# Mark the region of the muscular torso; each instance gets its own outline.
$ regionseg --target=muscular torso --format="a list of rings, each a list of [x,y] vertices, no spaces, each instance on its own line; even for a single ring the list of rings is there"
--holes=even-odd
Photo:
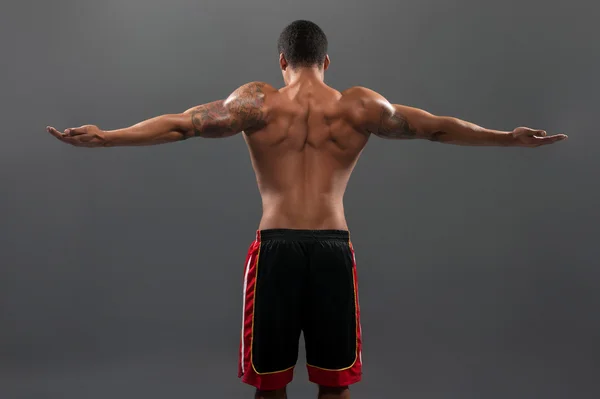
[[[306,229],[347,229],[343,204],[343,197],[350,175],[357,160],[368,139],[368,134],[357,129],[353,122],[353,110],[355,106],[351,98],[319,82],[307,82],[283,88],[278,91],[269,86],[264,87],[265,97],[263,108],[264,126],[244,135],[248,145],[263,204],[263,215],[258,229],[281,228]]]

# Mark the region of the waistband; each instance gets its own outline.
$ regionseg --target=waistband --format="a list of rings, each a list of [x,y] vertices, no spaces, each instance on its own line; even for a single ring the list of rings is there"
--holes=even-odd
[[[256,231],[256,240],[262,242],[272,240],[308,241],[340,241],[349,242],[350,238],[350,233],[346,230],[314,230],[292,229],[266,229]]]

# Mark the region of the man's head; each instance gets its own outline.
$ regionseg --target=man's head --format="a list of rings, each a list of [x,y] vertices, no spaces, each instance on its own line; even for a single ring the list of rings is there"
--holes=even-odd
[[[280,66],[285,75],[287,69],[297,70],[300,68],[317,68],[322,71],[327,69],[329,63],[329,59],[327,53],[328,43],[326,35],[320,27],[312,22],[304,20],[298,20],[293,22],[284,29],[279,38],[278,43],[278,48],[280,56]]]

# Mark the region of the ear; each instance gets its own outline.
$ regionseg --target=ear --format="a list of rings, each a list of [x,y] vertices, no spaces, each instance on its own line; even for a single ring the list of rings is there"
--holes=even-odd
[[[326,57],[324,63],[324,70],[327,70],[329,67],[330,63],[330,59],[329,55],[326,55]]]
[[[288,64],[283,54],[284,53],[281,53],[279,58],[279,62],[281,70],[284,71],[288,68]]]

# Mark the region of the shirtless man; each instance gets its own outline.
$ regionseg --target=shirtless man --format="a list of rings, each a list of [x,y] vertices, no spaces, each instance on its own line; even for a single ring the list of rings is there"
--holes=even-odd
[[[257,388],[255,398],[286,398],[286,386],[292,379],[297,358],[300,332],[304,332],[309,380],[319,385],[319,399],[346,399],[350,397],[348,386],[360,381],[362,373],[360,316],[354,252],[344,214],[343,197],[353,167],[371,135],[386,139],[419,139],[461,145],[537,147],[567,139],[566,135],[547,135],[545,131],[520,127],[510,132],[491,130],[455,118],[435,116],[425,111],[388,102],[383,96],[363,87],[354,87],[340,93],[324,84],[324,73],[331,63],[327,53],[327,37],[318,26],[308,21],[295,21],[283,30],[278,42],[279,63],[286,86],[279,90],[265,83],[253,82],[241,86],[225,99],[198,106],[179,114],[162,115],[123,129],[104,131],[91,124],[61,132],[49,126],[47,131],[64,143],[82,147],[138,146],[175,142],[194,137],[223,138],[242,133],[248,146],[263,204],[263,215],[245,262],[243,319],[239,360],[239,378]]]

